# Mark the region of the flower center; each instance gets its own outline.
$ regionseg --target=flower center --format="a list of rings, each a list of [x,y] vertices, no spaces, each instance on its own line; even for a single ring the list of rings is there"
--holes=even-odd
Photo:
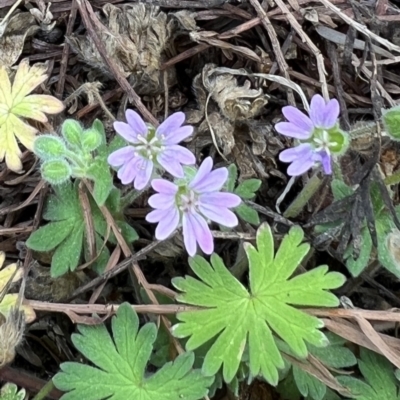
[[[190,213],[197,212],[198,201],[198,197],[196,193],[190,189],[184,193],[178,193],[177,198],[178,205],[180,210],[184,213]]]
[[[135,145],[135,150],[139,152],[142,156],[152,161],[161,151],[165,150],[164,142],[164,138],[165,139],[163,135],[157,136],[154,130],[150,129],[149,130],[146,136],[140,135],[137,135],[137,139],[140,143]]]
[[[329,156],[330,152],[330,147],[336,146],[339,143],[335,142],[331,142],[329,133],[327,130],[323,129],[324,130],[316,130],[313,136],[312,141],[313,144],[316,152],[325,151]]]

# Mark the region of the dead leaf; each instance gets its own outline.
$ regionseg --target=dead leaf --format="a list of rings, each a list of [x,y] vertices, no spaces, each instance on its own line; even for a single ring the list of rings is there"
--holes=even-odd
[[[179,25],[190,29],[193,23],[187,13],[176,13],[173,21],[167,21],[167,14],[159,9],[159,7],[142,4],[127,4],[117,7],[111,4],[106,4],[103,8],[103,14],[98,16],[101,23],[97,23],[95,27],[100,38],[105,45],[106,51],[124,77],[128,78],[133,87],[138,94],[157,94],[164,91],[164,76],[166,76],[168,86],[172,86],[175,82],[175,68],[170,68],[165,75],[159,68],[166,58],[164,53],[167,47],[171,45],[171,38],[177,33]],[[92,40],[86,35],[71,35],[67,39],[73,49],[90,67],[111,78],[112,76]]]
[[[17,60],[21,54],[27,37],[34,34],[40,28],[36,25],[34,16],[28,12],[16,14],[12,17],[7,24],[2,35],[0,35],[0,46],[1,50],[0,55],[0,66],[3,66],[7,68],[12,66]]]

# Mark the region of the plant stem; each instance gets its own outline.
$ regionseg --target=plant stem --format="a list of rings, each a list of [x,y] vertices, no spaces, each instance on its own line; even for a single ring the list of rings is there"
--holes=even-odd
[[[42,388],[36,395],[32,400],[44,400],[49,393],[55,388],[54,384],[51,378]]]
[[[317,191],[320,187],[323,181],[318,176],[318,172],[315,172],[314,174],[308,181],[294,201],[290,205],[284,213],[283,216],[286,218],[293,218],[297,216],[302,210],[307,203]]]

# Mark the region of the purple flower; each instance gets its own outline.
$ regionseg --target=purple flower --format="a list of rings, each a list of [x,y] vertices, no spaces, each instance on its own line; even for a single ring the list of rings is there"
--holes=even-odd
[[[282,112],[288,122],[281,122],[274,125],[278,133],[299,140],[301,144],[296,147],[282,151],[279,156],[280,161],[292,163],[288,169],[288,174],[292,176],[297,176],[302,174],[312,167],[317,163],[322,164],[325,174],[332,174],[331,163],[332,154],[338,154],[343,152],[347,148],[348,142],[346,134],[339,129],[337,124],[340,111],[339,104],[336,99],[331,99],[326,103],[322,96],[318,95],[314,95],[310,103],[309,117],[295,107],[291,106],[283,107]]]
[[[146,216],[147,222],[158,223],[155,234],[158,240],[163,240],[169,237],[178,227],[182,226],[185,246],[190,256],[194,256],[198,244],[205,254],[211,254],[215,248],[212,235],[207,222],[212,221],[227,227],[234,227],[239,223],[235,214],[229,208],[237,207],[241,201],[240,197],[234,194],[220,191],[228,177],[228,168],[219,168],[212,171],[213,163],[212,158],[208,157],[203,161],[196,174],[191,181],[179,186],[169,181],[162,179],[156,179],[152,180],[152,188],[158,192],[149,198],[149,205],[155,209]]]
[[[120,167],[118,171],[118,176],[123,184],[128,184],[134,182],[135,189],[140,190],[144,189],[150,181],[154,168],[163,168],[175,177],[184,177],[182,165],[191,165],[195,164],[195,156],[187,149],[177,144],[183,140],[190,136],[193,132],[193,126],[182,126],[185,119],[184,113],[180,112],[175,113],[170,116],[156,129],[150,125],[146,125],[138,113],[132,110],[127,110],[126,115],[127,123],[118,121],[114,122],[114,128],[120,136],[130,143],[129,145],[118,150],[109,155],[108,162],[112,167]]]

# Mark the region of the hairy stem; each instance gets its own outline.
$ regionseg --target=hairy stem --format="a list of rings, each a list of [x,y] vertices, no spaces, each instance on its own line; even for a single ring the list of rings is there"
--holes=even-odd
[[[318,172],[316,172],[308,181],[300,193],[283,214],[284,218],[294,218],[300,213],[307,203],[310,200],[320,187],[323,181],[318,176]]]

